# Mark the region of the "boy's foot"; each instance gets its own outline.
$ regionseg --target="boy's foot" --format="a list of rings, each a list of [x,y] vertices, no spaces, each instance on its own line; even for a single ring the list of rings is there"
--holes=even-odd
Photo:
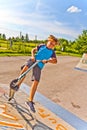
[[[32,101],[28,101],[24,103],[28,106],[29,110],[30,110],[35,113],[36,112],[34,107],[34,103]]]

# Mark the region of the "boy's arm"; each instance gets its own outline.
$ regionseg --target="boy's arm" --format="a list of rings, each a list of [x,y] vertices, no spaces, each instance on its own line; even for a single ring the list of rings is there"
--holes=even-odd
[[[53,54],[50,59],[47,60],[47,62],[55,64],[57,63],[56,53],[54,51]]]
[[[44,60],[41,62],[46,63],[51,63],[56,64],[57,62],[57,58],[51,58],[47,60]]]
[[[37,47],[36,47],[32,49],[31,52],[31,57],[32,61],[35,61],[35,54],[37,51]]]
[[[55,52],[53,52],[52,56],[50,56],[52,57],[47,60],[43,60],[43,63],[51,63],[56,64],[57,62],[57,60]]]
[[[47,60],[47,63],[51,63],[56,64],[57,62],[57,58],[49,58],[51,59]]]

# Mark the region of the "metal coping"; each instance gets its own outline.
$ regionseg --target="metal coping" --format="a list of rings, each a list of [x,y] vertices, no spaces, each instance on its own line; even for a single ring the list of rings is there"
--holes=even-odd
[[[87,72],[87,70],[85,69],[80,68],[78,67],[74,67],[74,69],[82,71]]]

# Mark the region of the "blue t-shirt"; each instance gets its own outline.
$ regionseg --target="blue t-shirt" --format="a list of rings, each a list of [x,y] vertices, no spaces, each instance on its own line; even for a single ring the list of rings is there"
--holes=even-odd
[[[55,54],[54,50],[47,48],[45,44],[42,44],[38,46],[37,47],[38,50],[35,56],[35,59],[38,60],[48,60],[48,59],[53,57],[56,58],[56,54]],[[39,61],[38,66],[42,69],[44,67],[44,63],[40,62]]]

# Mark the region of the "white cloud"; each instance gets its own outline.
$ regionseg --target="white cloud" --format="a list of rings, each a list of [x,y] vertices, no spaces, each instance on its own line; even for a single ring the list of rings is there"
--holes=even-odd
[[[67,9],[67,12],[73,13],[77,13],[82,11],[82,10],[75,6],[71,6],[71,7]]]
[[[37,12],[42,5],[41,0],[38,0],[36,4],[36,10]]]

